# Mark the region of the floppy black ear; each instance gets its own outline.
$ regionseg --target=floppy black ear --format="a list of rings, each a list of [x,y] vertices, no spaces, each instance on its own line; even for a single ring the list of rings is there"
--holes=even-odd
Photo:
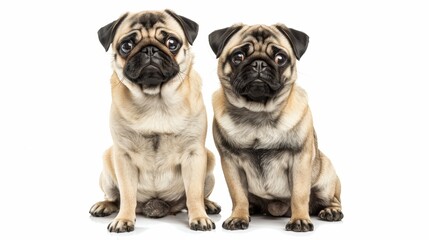
[[[217,59],[221,54],[225,46],[231,37],[243,27],[239,25],[235,25],[237,26],[234,26],[217,30],[216,30],[209,34],[209,42],[210,46],[215,54]]]
[[[281,25],[276,25],[276,27],[290,42],[293,48],[293,50],[298,61],[305,52],[308,46],[309,40],[309,36],[303,32],[290,28],[285,27],[287,26]]]
[[[98,34],[99,40],[107,52],[111,43],[112,43],[113,39],[117,29],[121,22],[125,19],[128,14],[129,13],[127,13],[123,15],[118,19],[110,23],[103,27],[98,30]]]
[[[164,10],[175,19],[181,26],[184,31],[186,37],[189,43],[192,45],[198,34],[199,26],[197,23],[187,18],[177,14],[172,11],[167,9],[168,10]]]

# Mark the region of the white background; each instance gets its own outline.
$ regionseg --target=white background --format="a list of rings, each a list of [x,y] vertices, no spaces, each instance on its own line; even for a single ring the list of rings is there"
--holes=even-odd
[[[167,239],[247,239],[251,237],[277,239],[326,239],[427,238],[428,194],[428,97],[429,38],[427,33],[429,18],[424,1],[273,1],[267,0],[235,1],[3,1],[0,5],[0,162],[0,213],[1,239]],[[222,214],[212,216],[218,228],[211,232],[195,232],[188,229],[186,213],[157,220],[138,217],[135,232],[120,234],[107,233],[106,226],[114,216],[96,219],[89,216],[88,211],[92,204],[104,198],[98,184],[102,153],[111,143],[108,122],[110,102],[111,53],[106,53],[97,38],[97,29],[114,20],[126,11],[156,10],[168,8],[199,23],[200,31],[194,44],[195,66],[203,80],[203,91],[210,124],[212,118],[211,95],[219,86],[216,71],[216,59],[208,44],[208,33],[237,22],[271,24],[280,22],[310,35],[310,45],[298,65],[298,83],[307,90],[321,149],[331,158],[343,185],[342,201],[345,218],[340,223],[326,223],[313,218],[315,229],[312,233],[296,233],[283,231],[288,219],[254,218],[248,230],[232,232],[222,229],[221,225],[231,212],[231,204],[218,159],[215,171],[217,182],[211,199],[222,205]],[[216,152],[209,129],[207,147]]]

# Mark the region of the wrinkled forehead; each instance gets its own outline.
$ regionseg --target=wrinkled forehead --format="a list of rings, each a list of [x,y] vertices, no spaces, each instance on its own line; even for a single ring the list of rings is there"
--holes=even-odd
[[[122,36],[127,35],[128,33],[137,31],[141,33],[145,37],[154,37],[160,30],[170,32],[175,32],[184,33],[179,23],[171,16],[167,12],[157,11],[143,11],[145,12],[134,13],[130,13],[124,20],[119,27],[116,34],[115,39],[116,40]]]
[[[288,40],[284,36],[275,26],[259,25],[253,25],[249,26],[244,26],[236,35],[233,40],[235,46],[239,46],[245,44],[252,44],[255,51],[261,51],[268,52],[272,46],[279,48],[283,48],[289,52],[292,50],[291,46]]]
[[[241,33],[244,42],[245,41],[251,41],[256,42],[262,44],[275,41],[278,41],[278,37],[276,35],[268,26],[264,25],[254,25],[256,26],[251,26],[246,29]]]

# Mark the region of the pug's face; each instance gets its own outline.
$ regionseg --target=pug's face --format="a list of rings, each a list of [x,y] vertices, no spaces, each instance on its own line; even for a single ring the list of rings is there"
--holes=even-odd
[[[218,74],[224,91],[229,102],[238,107],[245,107],[254,110],[267,110],[267,108],[272,108],[287,97],[290,86],[296,81],[296,60],[300,58],[307,48],[308,42],[308,37],[305,33],[289,28],[283,25],[279,24],[270,26],[262,25],[234,25],[231,27],[217,30],[209,35],[209,42],[212,49],[218,58]]]
[[[117,20],[101,28],[98,33],[100,41],[107,51],[112,44],[113,62],[113,67],[120,80],[129,88],[135,91],[139,90],[147,94],[155,94],[159,93],[161,88],[167,85],[170,81],[181,82],[180,74],[185,72],[192,62],[192,55],[188,53],[190,46],[196,38],[198,31],[198,24],[169,10],[164,11],[148,11],[136,13],[126,13]]]

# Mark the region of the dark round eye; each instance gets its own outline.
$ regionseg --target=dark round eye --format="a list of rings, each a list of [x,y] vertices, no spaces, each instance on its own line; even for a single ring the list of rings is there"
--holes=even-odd
[[[128,41],[124,41],[120,46],[120,53],[122,56],[126,56],[130,53],[134,46],[134,43],[130,40],[126,40]]]
[[[180,43],[177,39],[173,37],[169,37],[166,42],[166,45],[171,52],[176,52],[180,47]]]
[[[242,52],[240,51],[238,52],[233,54],[231,60],[234,65],[238,65],[244,60],[245,56],[246,55]]]
[[[282,66],[286,64],[287,60],[287,56],[285,54],[281,53],[277,53],[275,56],[274,60],[275,62],[278,66]]]

